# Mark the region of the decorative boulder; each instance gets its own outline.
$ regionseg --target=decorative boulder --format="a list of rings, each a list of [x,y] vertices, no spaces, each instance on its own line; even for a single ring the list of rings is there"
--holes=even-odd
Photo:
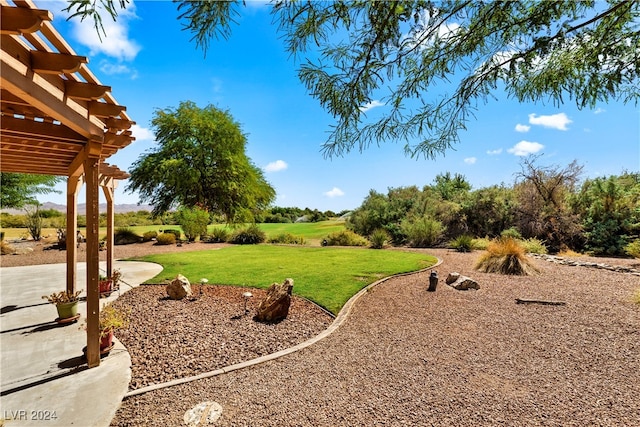
[[[187,296],[191,296],[192,294],[190,283],[187,278],[180,274],[170,283],[166,287],[166,291],[168,296],[172,299],[176,300],[180,300]]]
[[[293,279],[287,278],[282,284],[274,283],[268,288],[266,297],[260,304],[257,310],[255,320],[262,322],[276,322],[284,319],[287,317],[290,305],[293,285]]]
[[[477,290],[480,289],[479,284],[474,280],[466,276],[463,276],[456,272],[454,272],[449,274],[446,280],[447,284],[457,290],[464,290],[473,289]]]

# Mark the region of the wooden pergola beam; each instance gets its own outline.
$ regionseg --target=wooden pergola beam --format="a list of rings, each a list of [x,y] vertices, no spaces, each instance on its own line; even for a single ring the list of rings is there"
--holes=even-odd
[[[47,10],[11,7],[2,5],[0,12],[0,34],[13,34],[13,35],[36,32],[40,29],[44,21],[52,21],[53,15]]]
[[[2,55],[0,63],[0,83],[3,88],[10,91],[50,117],[61,122],[74,131],[88,138],[92,135],[103,133],[103,123],[96,119],[87,121],[86,110],[65,97],[63,92],[17,61],[6,55]]]
[[[79,70],[81,65],[88,62],[88,58],[81,56],[58,53],[38,51],[31,51],[31,68],[34,72],[44,74],[53,74],[55,75],[69,73],[73,73]]]
[[[126,107],[124,106],[102,102],[94,101],[89,101],[88,106],[89,114],[95,116],[108,118],[109,117],[119,116],[122,112],[126,110]]]
[[[64,83],[65,91],[65,95],[71,98],[90,101],[99,99],[105,96],[106,93],[111,91],[111,87],[107,86],[84,82],[66,80]]]

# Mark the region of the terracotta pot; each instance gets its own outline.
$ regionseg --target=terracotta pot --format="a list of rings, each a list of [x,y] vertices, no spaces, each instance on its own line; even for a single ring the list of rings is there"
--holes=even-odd
[[[71,302],[65,303],[60,303],[56,304],[59,319],[66,319],[71,318],[76,316],[78,311],[78,301]]]
[[[102,297],[103,294],[107,296],[111,294],[112,288],[112,281],[110,280],[100,280],[99,283],[99,292]]]
[[[104,333],[101,337],[100,346],[100,350],[101,352],[106,349],[110,348],[113,344],[113,339],[114,335],[112,329],[108,330],[110,331]]]

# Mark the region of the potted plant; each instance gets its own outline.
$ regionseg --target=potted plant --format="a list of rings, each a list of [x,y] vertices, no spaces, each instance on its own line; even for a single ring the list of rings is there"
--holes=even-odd
[[[99,277],[99,289],[100,297],[109,296],[113,290],[119,289],[119,281],[122,275],[119,269],[113,271],[112,276],[108,277],[101,275]]]
[[[100,349],[101,353],[108,353],[113,346],[113,342],[114,330],[127,328],[129,324],[129,313],[123,311],[112,306],[109,304],[104,306],[100,313],[99,326],[101,343],[100,344]]]
[[[47,299],[48,302],[56,305],[58,316],[56,320],[60,323],[72,322],[79,318],[78,309],[79,296],[82,291],[81,290],[74,292],[62,291],[48,295],[42,296],[43,299]]]

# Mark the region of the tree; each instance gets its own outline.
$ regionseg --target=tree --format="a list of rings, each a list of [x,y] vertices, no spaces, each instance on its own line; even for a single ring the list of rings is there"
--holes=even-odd
[[[337,120],[324,147],[326,156],[339,155],[357,147],[362,151],[372,143],[404,141],[406,154],[434,158],[459,141],[458,136],[479,106],[497,90],[520,102],[546,100],[558,105],[569,99],[582,109],[610,100],[637,103],[640,93],[640,57],[637,53],[640,45],[640,1],[510,1],[498,2],[409,0],[405,1],[309,2],[280,0],[274,2],[272,12],[290,54],[296,58],[306,57],[299,70],[299,77],[311,94]],[[178,0],[179,17],[205,52],[212,37],[228,38],[239,11],[239,2],[226,2]],[[101,4],[115,20],[117,13],[114,0],[70,0],[68,10],[80,18],[93,17],[98,31],[102,28],[97,6]],[[366,111],[374,102],[384,105],[377,120],[369,120]],[[118,0],[123,8],[129,0]]]
[[[3,173],[0,173],[0,205],[4,208],[14,208],[19,209],[28,204],[37,204],[36,195],[41,194],[60,193],[53,187],[63,179],[56,176],[32,174],[8,173]]]
[[[153,213],[156,217],[176,206],[199,207],[209,212],[222,214],[229,223],[251,221],[255,212],[267,207],[275,197],[275,191],[264,178],[262,171],[253,164],[245,153],[246,137],[228,112],[219,110],[210,105],[202,109],[190,101],[181,103],[177,109],[155,110],[152,124],[158,146],[144,154],[133,164],[127,191],[139,193],[141,201],[154,205]]]
[[[624,173],[619,176],[602,177],[586,180],[583,184],[579,193],[575,195],[573,202],[574,208],[580,215],[584,229],[585,240],[585,248],[594,254],[623,255],[625,246],[638,237],[640,230],[640,173]]]
[[[583,167],[574,161],[564,168],[556,166],[540,166],[536,163],[540,156],[530,156],[522,160],[521,165],[522,170],[518,175],[518,181],[515,186],[518,202],[517,214],[520,231],[525,238],[534,237],[543,240],[550,251],[557,252],[567,247],[574,248],[578,245],[582,230],[578,216],[573,213],[569,206],[569,200],[575,189],[582,172]]]

